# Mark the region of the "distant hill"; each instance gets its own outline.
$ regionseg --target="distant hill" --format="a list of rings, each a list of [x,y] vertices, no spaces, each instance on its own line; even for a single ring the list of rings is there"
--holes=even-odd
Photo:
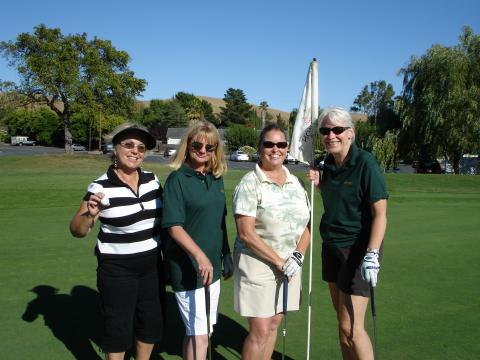
[[[197,96],[199,99],[204,100],[208,102],[212,105],[213,111],[216,114],[220,113],[220,107],[224,107],[226,102],[222,99],[215,98],[204,96]],[[278,114],[280,113],[282,118],[286,120],[289,118],[290,112],[288,112],[273,108],[268,108],[267,112],[275,119]],[[259,106],[252,104],[251,104],[254,109],[256,110],[258,115],[260,116],[260,113]]]
[[[194,95],[200,99],[209,102],[212,106],[214,114],[218,114],[222,111],[220,108],[225,106],[225,101],[222,99],[205,96],[200,96]],[[284,111],[272,108],[268,108],[267,112],[275,119],[278,114],[280,113],[283,119],[287,120],[289,117],[289,112]],[[249,104],[257,111],[257,113],[260,117],[260,111],[258,106],[253,104]],[[144,106],[148,106],[150,102],[149,100],[143,101],[138,101]]]
[[[209,102],[212,106],[214,114],[218,114],[221,112],[220,108],[225,106],[225,101],[222,99],[205,96],[195,96],[200,99]],[[279,113],[284,120],[288,120],[290,112],[285,111],[273,108],[268,108],[267,112],[275,119]],[[368,117],[364,114],[358,113],[350,113],[354,122],[361,121],[366,121]],[[140,107],[144,108],[149,106],[151,100],[138,100],[137,103]],[[249,104],[258,112],[256,113],[260,116],[259,106],[253,104]],[[63,109],[63,104],[59,101],[56,106],[62,111]],[[34,105],[30,105],[31,109],[37,108],[38,105],[32,104]],[[0,92],[0,97],[2,96],[2,92]],[[166,98],[162,100],[167,100]]]
[[[221,112],[220,108],[225,106],[225,101],[222,99],[205,96],[195,96],[198,98],[205,101],[209,102],[212,106],[214,114],[218,114]],[[268,108],[267,112],[271,115],[274,120],[280,112],[282,119],[288,120],[290,112],[285,111],[273,108]],[[351,113],[351,115],[354,122],[361,121],[366,121],[368,117],[364,114],[358,113]],[[250,105],[256,110],[258,115],[260,116],[259,106],[252,104]],[[139,101],[144,104],[148,107],[149,101]]]

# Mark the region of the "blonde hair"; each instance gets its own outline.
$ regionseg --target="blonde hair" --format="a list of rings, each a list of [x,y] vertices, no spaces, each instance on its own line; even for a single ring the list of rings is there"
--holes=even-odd
[[[212,156],[206,165],[206,171],[211,171],[216,178],[223,176],[227,170],[227,164],[224,157],[223,148],[220,140],[220,136],[218,131],[214,125],[207,121],[197,121],[188,128],[186,133],[183,137],[175,154],[169,166],[176,170],[179,169],[188,157],[188,146],[191,140],[196,137],[198,138],[205,139],[208,143],[217,145],[215,151],[212,152]]]

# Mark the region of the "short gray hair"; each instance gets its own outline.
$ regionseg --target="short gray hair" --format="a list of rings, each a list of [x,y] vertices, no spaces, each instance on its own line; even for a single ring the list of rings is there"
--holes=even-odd
[[[327,120],[329,120],[335,125],[352,128],[354,128],[354,124],[351,116],[349,112],[344,109],[340,107],[333,107],[324,109],[318,119],[318,128],[322,127]]]

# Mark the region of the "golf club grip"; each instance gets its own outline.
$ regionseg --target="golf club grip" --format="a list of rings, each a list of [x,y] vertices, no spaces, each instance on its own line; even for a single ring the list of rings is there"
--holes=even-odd
[[[283,313],[285,314],[287,313],[288,305],[288,277],[286,276],[284,276],[283,299]]]
[[[376,312],[375,295],[375,289],[370,283],[370,288],[371,302],[371,306],[372,316],[374,317],[376,316]]]

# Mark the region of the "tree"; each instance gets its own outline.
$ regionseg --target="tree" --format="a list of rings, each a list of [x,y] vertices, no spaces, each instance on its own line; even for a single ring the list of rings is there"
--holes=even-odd
[[[208,101],[200,99],[194,95],[183,92],[180,92],[175,95],[175,99],[179,101],[185,111],[187,119],[191,121],[194,120],[205,120],[210,122],[218,126],[218,121],[213,112],[212,105]]]
[[[72,137],[70,127],[70,120],[75,108],[85,107],[90,108],[104,115],[114,114],[127,116],[132,113],[135,97],[143,91],[146,84],[145,80],[135,78],[133,72],[129,70],[128,65],[130,58],[127,52],[116,50],[110,41],[96,38],[88,41],[87,34],[63,35],[60,29],[56,28],[51,29],[42,24],[34,28],[33,34],[27,33],[22,33],[17,37],[16,41],[0,42],[0,51],[4,57],[10,60],[9,66],[16,68],[21,80],[19,85],[9,84],[8,88],[28,98],[32,103],[45,104],[60,117],[64,128],[65,151],[71,152]]]
[[[372,134],[368,142],[371,143],[371,151],[376,157],[379,162],[380,166],[385,171],[388,169],[392,169],[396,166],[398,157],[398,131],[386,131],[384,138],[377,137]]]
[[[40,144],[47,145],[59,145],[61,140],[61,122],[58,116],[51,110],[45,107],[42,107],[34,110],[20,109],[13,110],[6,114],[3,119],[4,123],[8,128],[8,131],[11,136],[19,135],[23,135],[35,140]]]
[[[214,114],[212,105],[207,101],[202,99],[201,101],[200,99],[200,105],[203,112],[204,118],[204,120],[208,121],[217,126],[220,125],[220,121],[216,115]]]
[[[352,111],[365,113],[368,117],[370,123],[375,125],[378,133],[382,137],[386,131],[400,128],[400,123],[397,115],[393,112],[394,104],[394,98],[395,93],[391,84],[387,84],[384,80],[371,82],[369,86],[365,86],[355,100],[353,105],[350,110]]]
[[[247,126],[251,127],[255,129],[261,129],[263,128],[263,124],[262,120],[258,115],[256,109],[254,109],[252,108],[249,113],[249,118]]]
[[[289,115],[288,124],[288,138],[290,139],[292,135],[295,123],[296,118],[298,113],[298,108],[293,108]]]
[[[259,133],[254,129],[240,125],[233,125],[225,131],[225,139],[228,145],[228,149],[231,151],[241,148],[243,146],[249,146],[255,148],[257,147],[259,139]]]
[[[355,140],[358,146],[365,150],[370,151],[372,150],[372,145],[370,141],[371,136],[375,136],[376,131],[375,130],[375,126],[366,121],[357,121],[355,124]]]
[[[280,112],[276,116],[276,121],[278,125],[285,129],[287,129],[288,125],[287,121],[284,120]]]
[[[259,105],[260,112],[261,114],[262,124],[262,128],[265,127],[266,121],[266,116],[268,109],[269,105],[268,104],[266,101],[262,101]]]
[[[225,107],[220,107],[221,111],[220,115],[221,125],[225,126],[229,126],[232,124],[245,124],[248,122],[251,105],[247,103],[245,94],[242,89],[237,89],[229,88],[224,96],[223,100],[226,102]]]
[[[141,122],[149,128],[153,135],[165,142],[167,131],[169,127],[184,127],[188,125],[188,120],[184,109],[180,101],[174,99],[170,100],[152,100],[149,107],[145,108]]]
[[[0,82],[0,120],[7,114],[21,107],[27,103],[25,97],[15,92],[9,91],[7,90],[16,84],[12,82]]]
[[[450,159],[456,174],[459,172],[459,164],[464,153],[478,152],[480,147],[480,36],[473,33],[471,27],[465,27],[457,45],[449,47],[434,44],[422,57],[412,57],[409,64],[399,72],[404,76],[404,87],[403,96],[399,104],[400,113],[403,126],[401,140],[403,144],[410,144],[408,151],[411,155],[420,159],[425,158],[434,158],[441,154]]]

